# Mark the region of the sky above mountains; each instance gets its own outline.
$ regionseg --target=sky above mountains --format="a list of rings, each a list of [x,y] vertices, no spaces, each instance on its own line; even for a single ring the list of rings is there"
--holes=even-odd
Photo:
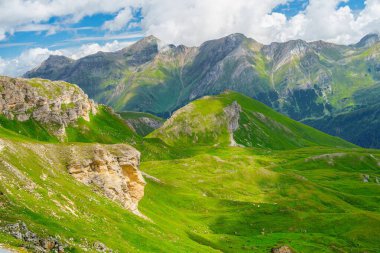
[[[380,32],[380,0],[264,0],[100,0],[0,0],[0,74],[18,76],[39,64],[51,54],[64,55],[75,59],[100,51],[114,51],[122,48],[147,35],[154,35],[165,42],[193,46],[198,45],[207,40],[218,38],[233,33],[240,32],[263,43],[301,38],[308,41],[321,40],[344,44],[355,43],[366,34]]]

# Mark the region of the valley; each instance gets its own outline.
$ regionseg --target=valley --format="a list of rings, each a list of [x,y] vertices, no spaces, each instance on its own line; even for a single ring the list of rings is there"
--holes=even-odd
[[[88,119],[79,118],[65,125],[66,138],[57,138],[51,130],[56,123],[49,116],[42,124],[34,115],[33,110],[41,111],[42,105],[31,106],[30,119],[23,121],[4,116],[1,123],[0,162],[0,242],[8,248],[19,251],[48,252],[55,249],[59,252],[147,252],[274,252],[280,248],[289,252],[377,252],[380,242],[377,235],[380,224],[380,151],[373,149],[363,149],[342,139],[328,135],[280,114],[263,104],[237,92],[228,91],[216,96],[208,96],[194,101],[177,111],[157,129],[143,137],[128,125],[128,119],[150,118],[159,121],[156,117],[145,114],[125,113],[120,117],[106,106],[94,104],[97,110],[90,113]],[[67,115],[67,107],[61,105],[47,115]],[[72,84],[66,84],[65,89],[56,95],[74,92]],[[80,97],[74,104],[91,103],[86,97]],[[36,80],[23,79],[14,81],[31,84]],[[45,96],[39,90],[32,89],[34,96]],[[55,82],[37,79],[49,83],[48,87],[55,87]],[[15,116],[21,111],[7,110]],[[139,125],[148,121],[138,120]]]

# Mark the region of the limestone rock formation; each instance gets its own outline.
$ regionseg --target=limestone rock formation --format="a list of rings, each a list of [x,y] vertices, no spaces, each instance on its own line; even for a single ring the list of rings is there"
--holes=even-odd
[[[238,146],[238,145],[235,140],[233,134],[238,128],[239,126],[239,121],[241,109],[240,105],[235,101],[231,104],[231,105],[223,109],[227,117],[228,125],[228,130],[230,134],[230,146]]]
[[[132,147],[122,144],[117,145],[104,146],[98,145],[87,151],[87,155],[82,153],[78,156],[78,151],[72,147],[72,161],[68,166],[68,170],[71,175],[79,181],[87,185],[92,185],[110,199],[120,204],[125,208],[140,216],[143,216],[138,210],[138,203],[144,195],[145,182],[139,169],[140,157],[140,153]]]
[[[0,114],[11,120],[15,119],[19,121],[25,121],[33,119],[47,127],[52,134],[62,139],[65,137],[65,128],[70,124],[74,123],[80,118],[90,121],[90,114],[96,114],[97,110],[96,104],[77,86],[61,81],[52,81],[40,79],[31,79],[13,78],[2,76],[0,79]]]
[[[157,129],[162,126],[163,122],[163,120],[159,120],[151,117],[146,117],[142,116],[144,117],[126,119],[126,122],[130,128],[134,130],[137,133],[143,136],[145,136],[156,129]]]
[[[277,248],[272,248],[271,251],[273,253],[293,253],[292,249],[290,247],[286,246],[282,246]]]

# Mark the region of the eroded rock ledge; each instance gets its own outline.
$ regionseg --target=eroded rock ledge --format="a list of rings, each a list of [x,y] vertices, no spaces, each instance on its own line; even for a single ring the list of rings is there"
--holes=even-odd
[[[224,112],[227,118],[228,126],[228,131],[230,135],[230,146],[239,146],[241,145],[237,144],[234,138],[234,133],[239,127],[240,112],[242,111],[241,106],[236,102],[238,101],[234,101],[232,104],[225,108],[224,107]]]
[[[140,157],[140,153],[135,149],[127,145],[121,144],[116,145],[97,145],[93,147],[85,152],[77,150],[73,147],[71,148],[72,160],[68,166],[68,170],[71,175],[79,181],[87,185],[92,185],[110,199],[120,204],[125,208],[140,216],[144,216],[138,210],[138,203],[144,195],[145,182],[139,169]]]
[[[54,81],[39,79],[9,78],[11,77],[0,76],[0,113],[11,120],[15,119],[22,122],[30,119],[34,119],[38,122],[47,126],[51,133],[61,139],[66,136],[65,129],[69,124],[76,123],[80,117],[88,121],[90,120],[90,114],[96,114],[97,110],[97,106],[80,88],[75,85],[60,81]]]

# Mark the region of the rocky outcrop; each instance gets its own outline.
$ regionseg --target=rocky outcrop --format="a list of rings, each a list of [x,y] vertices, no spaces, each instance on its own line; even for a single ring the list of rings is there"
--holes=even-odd
[[[230,134],[230,146],[238,146],[234,138],[234,132],[238,129],[239,125],[239,121],[241,109],[240,105],[235,101],[231,104],[231,105],[223,109],[226,115],[228,124],[228,130]]]
[[[49,131],[60,139],[64,139],[65,135],[65,128],[69,125],[77,122],[80,117],[88,121],[90,120],[90,114],[96,114],[98,108],[93,101],[89,99],[79,87],[62,81],[57,81],[53,82],[48,80],[38,79],[26,79],[18,78],[0,77],[0,114],[11,120],[25,121],[32,119],[46,126]]]
[[[286,246],[282,246],[277,248],[272,248],[271,251],[271,253],[293,253],[293,251],[290,247]]]
[[[140,216],[143,216],[138,210],[138,203],[144,195],[145,182],[139,170],[140,157],[140,153],[132,147],[121,144],[117,145],[104,146],[98,145],[90,149],[85,154],[81,153],[79,156],[76,149],[72,147],[72,160],[68,166],[68,170],[71,175],[79,181],[87,185],[93,186],[110,199],[120,204],[125,208]]]
[[[15,238],[23,241],[27,243],[27,247],[33,250],[33,252],[45,253],[46,252],[51,252],[64,253],[64,245],[59,242],[56,238],[50,236],[50,237],[43,238],[29,230],[24,222],[19,222],[7,225],[0,230],[11,235]]]
[[[154,118],[148,117],[139,117],[141,118],[136,118],[126,119],[127,124],[137,133],[142,136],[145,136],[156,129],[157,129],[162,126],[163,122],[163,120],[159,120]]]

